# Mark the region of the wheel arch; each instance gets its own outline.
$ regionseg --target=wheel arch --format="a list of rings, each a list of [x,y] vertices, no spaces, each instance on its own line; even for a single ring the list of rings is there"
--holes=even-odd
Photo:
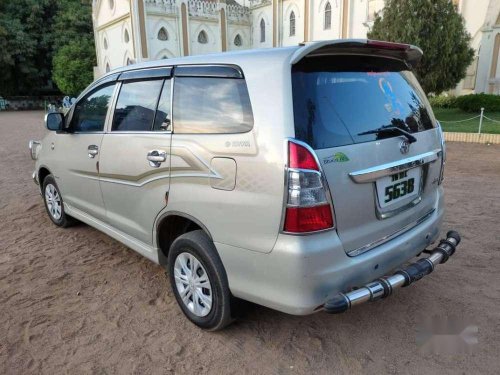
[[[40,189],[41,190],[43,190],[43,182],[46,177],[51,174],[50,170],[45,166],[40,166],[37,173],[38,174],[38,178]]]
[[[158,262],[163,265],[167,264],[168,255],[171,246],[175,239],[181,235],[188,232],[200,229],[213,241],[213,238],[210,232],[202,222],[191,215],[178,211],[167,211],[159,216],[156,222],[155,229],[155,234],[154,234],[158,250]]]

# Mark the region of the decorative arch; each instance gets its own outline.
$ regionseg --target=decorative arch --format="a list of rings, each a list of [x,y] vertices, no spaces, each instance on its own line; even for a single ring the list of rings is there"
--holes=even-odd
[[[208,44],[209,40],[207,32],[204,30],[206,29],[202,29],[198,34],[197,39],[198,43],[203,44]]]
[[[238,47],[241,47],[243,44],[243,40],[240,33],[237,33],[233,40],[233,44]]]
[[[112,70],[111,65],[111,64],[108,57],[106,55],[103,60],[103,62],[102,66],[105,73],[106,73]]]
[[[261,18],[259,23],[259,27],[260,43],[264,43],[266,40],[266,23],[264,19],[265,18]]]
[[[169,39],[169,35],[167,29],[163,26],[162,26],[157,33],[157,39],[161,41],[166,41]]]
[[[108,50],[109,46],[108,40],[106,35],[104,35],[102,39],[102,45],[104,50]]]
[[[122,38],[122,42],[127,44],[128,43],[130,42],[130,26],[125,21],[122,26],[122,33],[121,31]]]
[[[210,44],[214,41],[218,40],[217,36],[213,33],[212,29],[207,25],[203,23],[198,26],[192,34],[190,33],[192,35],[191,38],[196,38],[196,39],[190,41],[193,42],[197,42],[197,37],[198,37],[201,31],[204,31],[206,34],[208,39],[208,43]]]
[[[171,24],[162,19],[155,23],[151,30],[152,36],[153,34],[157,41],[158,39],[159,41],[158,37],[159,33],[162,28],[167,32],[168,39],[167,40],[168,42],[173,41],[177,41],[177,33],[175,28],[172,28]]]
[[[126,66],[135,63],[135,62],[132,56],[129,51],[126,51],[124,55],[123,62],[123,66]]]
[[[169,49],[165,48],[161,50],[156,54],[156,55],[155,59],[158,60],[165,58],[174,58],[175,56]]]
[[[292,10],[289,17],[289,36],[295,36],[296,34],[296,17],[294,11]]]
[[[324,8],[323,27],[324,30],[330,30],[332,27],[332,10],[331,3],[328,1],[327,1]]]

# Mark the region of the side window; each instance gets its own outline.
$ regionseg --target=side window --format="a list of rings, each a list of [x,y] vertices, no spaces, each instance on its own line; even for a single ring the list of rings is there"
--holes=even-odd
[[[170,126],[171,124],[171,79],[165,80],[155,116],[153,127],[153,131],[162,131],[171,130]]]
[[[113,117],[112,131],[150,131],[152,127],[159,96],[163,84],[163,80],[134,81],[124,82],[121,87]]]
[[[242,133],[251,130],[253,126],[253,116],[245,80],[241,79],[205,77],[176,77],[174,85],[174,133]]]
[[[100,88],[83,98],[76,104],[72,118],[71,125],[71,129],[76,132],[94,132],[103,131],[108,108],[114,91],[115,84],[114,83]]]

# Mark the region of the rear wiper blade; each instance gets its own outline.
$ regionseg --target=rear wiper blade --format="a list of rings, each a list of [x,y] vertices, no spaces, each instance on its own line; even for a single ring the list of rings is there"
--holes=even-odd
[[[384,133],[398,133],[403,136],[405,136],[410,144],[416,142],[417,140],[413,135],[406,131],[400,128],[393,126],[389,126],[391,127],[383,127],[376,129],[363,132],[358,134],[359,135],[375,134]]]

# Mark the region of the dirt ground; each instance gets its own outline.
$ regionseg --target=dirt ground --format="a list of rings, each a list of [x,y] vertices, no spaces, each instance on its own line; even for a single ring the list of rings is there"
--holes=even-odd
[[[450,143],[446,173],[446,230],[453,228],[461,233],[463,240],[456,255],[434,273],[410,288],[399,291],[389,299],[361,306],[344,315],[332,316],[322,313],[304,317],[291,316],[253,305],[241,319],[224,331],[215,333],[201,331],[186,320],[177,306],[163,270],[107,236],[84,224],[66,230],[55,227],[46,215],[39,192],[31,179],[33,163],[28,154],[28,139],[40,139],[45,132],[41,112],[0,113],[0,374],[53,373],[138,373],[250,373],[292,374],[297,373],[392,373],[453,374],[500,373],[500,225],[500,146]],[[457,315],[467,318],[479,327],[477,348],[470,354],[425,354],[417,343],[417,330],[422,316],[448,317]]]

